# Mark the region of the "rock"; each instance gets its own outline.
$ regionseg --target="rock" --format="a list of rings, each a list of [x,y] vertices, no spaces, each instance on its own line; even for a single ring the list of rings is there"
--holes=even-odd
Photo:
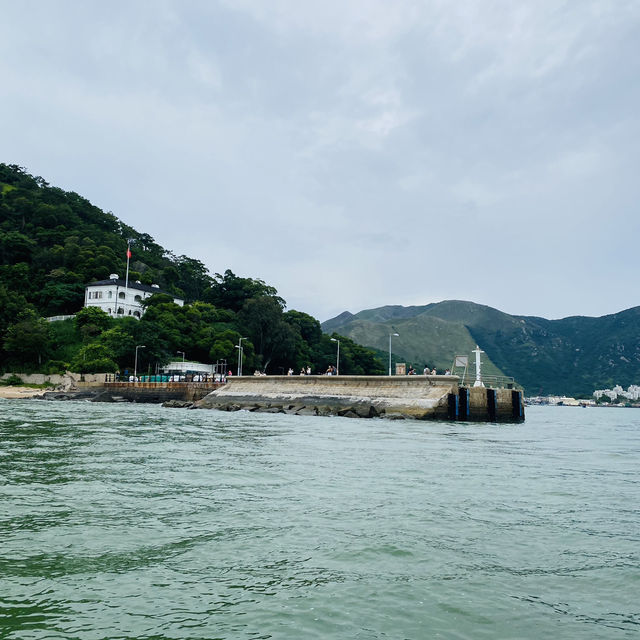
[[[169,400],[162,403],[162,406],[168,408],[191,408],[193,405],[193,403],[188,401],[178,400]]]
[[[284,413],[284,409],[283,407],[275,406],[271,406],[261,410],[261,412],[266,413]]]
[[[304,416],[314,416],[318,415],[318,413],[316,407],[308,407],[304,406],[306,407],[301,407],[297,412],[296,410],[295,415]]]
[[[370,405],[359,405],[355,407],[354,406],[353,410],[359,417],[364,418],[372,418],[377,416],[378,414],[374,407]]]
[[[46,400],[92,400],[102,393],[98,391],[86,391],[56,391],[46,392],[39,397]]]

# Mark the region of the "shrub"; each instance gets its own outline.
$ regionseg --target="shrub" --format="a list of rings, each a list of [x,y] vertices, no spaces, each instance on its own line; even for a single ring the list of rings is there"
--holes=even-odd
[[[7,386],[20,386],[24,385],[24,381],[18,376],[13,374],[7,378],[0,381],[0,384]]]
[[[59,360],[50,360],[45,364],[46,373],[49,375],[53,375],[57,374],[62,375],[69,369],[69,363]]]

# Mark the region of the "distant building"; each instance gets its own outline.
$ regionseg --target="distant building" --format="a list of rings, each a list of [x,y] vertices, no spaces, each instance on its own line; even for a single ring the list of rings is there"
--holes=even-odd
[[[213,377],[218,370],[225,371],[220,365],[210,364],[206,364],[190,361],[182,361],[178,360],[169,362],[163,367],[159,369],[160,373],[180,376],[191,375],[200,375]]]
[[[143,301],[154,294],[163,293],[171,296],[174,302],[180,306],[184,306],[184,300],[175,297],[167,292],[161,290],[157,284],[145,285],[138,281],[126,283],[125,279],[118,278],[118,274],[111,274],[110,279],[94,282],[86,286],[84,307],[98,307],[112,317],[119,317],[132,316],[139,319],[144,313]]]
[[[607,396],[610,402],[615,402],[619,398],[623,398],[629,400],[638,401],[640,398],[640,386],[634,385],[630,385],[626,392],[620,385],[616,385],[611,389],[603,389],[594,391],[593,396],[597,399]]]

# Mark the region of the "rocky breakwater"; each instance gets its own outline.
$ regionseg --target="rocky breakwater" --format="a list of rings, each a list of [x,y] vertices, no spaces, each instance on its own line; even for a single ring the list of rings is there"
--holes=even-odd
[[[196,403],[198,408],[211,408],[229,411],[244,410],[274,413],[288,413],[300,415],[337,415],[349,417],[374,417],[426,419],[447,419],[449,412],[449,395],[457,393],[459,379],[455,376],[255,376],[229,378],[226,385],[214,391]]]

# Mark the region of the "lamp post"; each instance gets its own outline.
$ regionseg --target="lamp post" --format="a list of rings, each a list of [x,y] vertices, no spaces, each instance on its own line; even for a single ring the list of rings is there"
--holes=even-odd
[[[337,343],[337,348],[336,369],[336,375],[339,375],[339,365],[340,345],[340,340],[335,338],[331,338],[331,342],[332,341]]]
[[[392,346],[391,348],[392,341],[392,337],[394,336],[398,337],[400,335],[396,332],[389,334],[389,362],[388,375],[391,376],[392,374]]]
[[[136,345],[135,351],[134,372],[134,382],[137,382],[137,369],[138,353],[138,349],[140,348],[144,348],[147,346],[145,345]]]
[[[182,356],[182,361],[184,365],[185,359],[185,352],[183,351],[177,351],[177,354],[181,354]]]
[[[242,375],[242,368],[243,352],[242,341],[248,339],[247,337],[243,337],[239,338],[239,344],[234,346],[239,349],[238,356],[238,364],[237,375],[240,376]]]

